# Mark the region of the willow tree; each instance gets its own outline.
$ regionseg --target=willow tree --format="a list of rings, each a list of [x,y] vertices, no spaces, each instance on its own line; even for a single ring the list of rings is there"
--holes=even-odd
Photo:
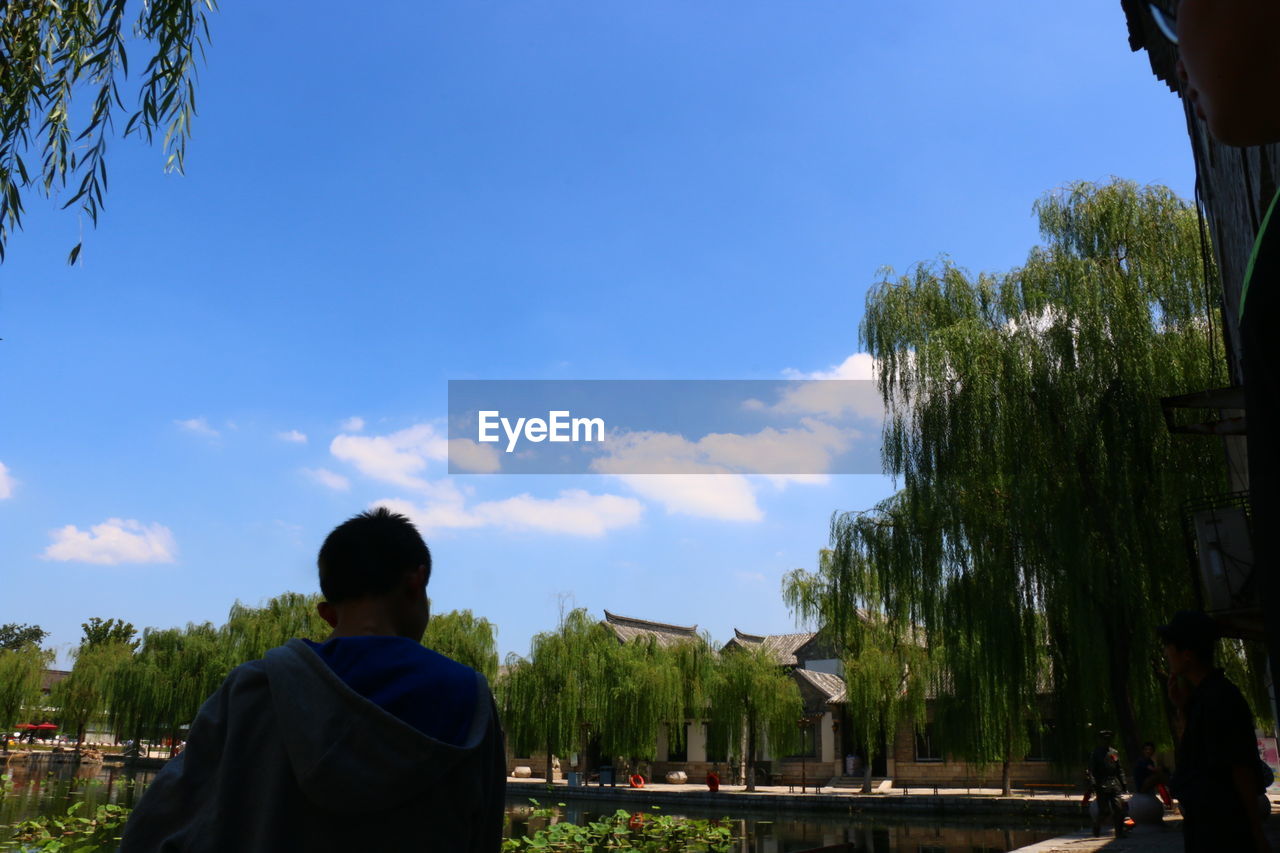
[[[52,653],[42,649],[35,643],[28,642],[17,648],[0,648],[0,743],[6,753],[8,749],[8,733],[16,722],[20,722],[23,714],[39,701],[42,673],[52,658]]]
[[[980,583],[976,572],[951,579],[943,593],[942,626],[935,633],[943,668],[937,679],[936,728],[950,753],[978,767],[1000,764],[1002,794],[1008,796],[1012,794],[1011,764],[1029,751],[1031,728],[1043,724],[1039,693],[1045,688],[1048,659],[1042,620],[1036,608],[1018,600],[1028,592],[1016,576],[997,583]]]
[[[70,190],[60,207],[77,206],[95,224],[107,189],[106,144],[116,131],[143,136],[147,141],[162,132],[167,168],[181,170],[195,106],[196,63],[208,35],[206,13],[214,8],[214,0],[168,0],[131,4],[124,0],[40,0],[0,3],[0,169],[0,262],[10,233],[21,226],[25,200],[32,194],[51,198]],[[143,68],[136,110],[127,110],[120,88],[129,69],[127,49],[144,51],[148,60]],[[81,248],[78,243],[67,260],[73,264]]]
[[[587,742],[591,733],[607,715],[608,684],[605,679],[611,657],[617,653],[618,639],[607,626],[590,618],[585,609],[575,609],[564,617],[556,630],[535,635],[528,658],[508,656],[506,676],[499,681],[499,695],[508,738],[516,752],[546,751],[546,779],[551,782],[553,756],[579,752],[581,770],[585,768]]]
[[[81,748],[89,722],[106,713],[113,685],[122,669],[129,665],[135,651],[132,642],[121,639],[118,633],[115,639],[101,639],[95,634],[93,639],[87,638],[74,652],[74,662],[72,672],[54,687],[52,699],[64,728],[74,732],[77,751]]]
[[[773,755],[782,755],[801,746],[800,724],[803,713],[803,704],[797,684],[779,665],[772,652],[762,647],[730,649],[722,654],[709,690],[711,723],[727,731],[730,744],[742,744],[742,757],[746,764],[748,791],[755,791],[755,769],[762,740],[767,742]]]
[[[837,519],[836,534],[865,557],[837,586],[848,607],[865,598],[880,600],[889,619],[921,628],[931,643],[962,635],[980,639],[965,650],[971,665],[1021,682],[1002,714],[1035,689],[1030,661],[1046,646],[1051,664],[1042,675],[1057,694],[1057,728],[1079,746],[1087,742],[1086,725],[1113,721],[1132,755],[1145,732],[1159,727],[1159,689],[1148,665],[1157,624],[1193,599],[1179,521],[1184,502],[1223,490],[1225,479],[1220,452],[1208,443],[1171,439],[1162,419],[1158,398],[1211,386],[1224,374],[1221,341],[1205,293],[1197,218],[1191,206],[1166,189],[1117,180],[1105,185],[1080,183],[1043,197],[1035,207],[1045,244],[1032,250],[1025,264],[1004,275],[971,276],[948,261],[920,265],[903,277],[887,276],[869,292],[861,337],[878,364],[877,382],[888,407],[883,454],[887,471],[902,480],[897,514],[876,519],[894,534],[872,536],[852,518]],[[950,607],[957,581],[992,597],[993,606]],[[1005,656],[1000,639],[1020,647],[1012,664]]]
[[[470,610],[457,610],[437,615],[432,615],[422,638],[423,645],[484,674],[491,684],[496,680],[498,671],[498,657],[495,626],[487,619],[474,616]]]
[[[226,639],[231,662],[237,664],[261,658],[268,650],[295,638],[309,639],[315,641],[323,640],[333,629],[318,615],[317,606],[321,599],[319,594],[306,595],[294,592],[287,592],[270,599],[258,607],[250,607],[238,601],[231,607],[227,621],[221,630]]]
[[[629,762],[636,759],[651,760],[655,758],[660,729],[665,726],[674,736],[677,746],[684,735],[675,729],[683,727],[686,710],[686,686],[679,660],[683,656],[659,644],[653,636],[642,635],[620,644],[614,639],[614,648],[601,660],[604,666],[600,683],[603,693],[597,700],[599,715],[591,723],[600,740],[600,748],[605,755],[623,757]]]
[[[711,692],[719,663],[719,655],[709,633],[704,632],[695,639],[674,643],[664,649],[666,664],[674,669],[681,689],[681,702],[676,717],[665,721],[668,733],[668,746],[677,750],[687,749],[686,723],[691,722],[695,725],[701,725],[708,721]]]
[[[112,726],[115,732],[139,740],[143,738],[166,738],[176,743],[183,728],[192,721],[203,702],[213,693],[232,667],[233,661],[224,634],[209,623],[187,625],[185,629],[146,629],[138,652],[123,666],[116,670],[108,697]]]
[[[865,593],[853,599],[846,594],[846,581],[852,574],[865,585],[869,580],[863,552],[835,533],[845,528],[833,524],[833,548],[820,551],[818,572],[812,573],[797,569],[784,577],[783,598],[796,617],[822,630],[828,642],[833,644],[841,660],[846,688],[845,700],[852,730],[867,752],[864,764],[863,793],[871,792],[872,754],[882,743],[890,746],[899,728],[908,723],[923,727],[925,720],[925,695],[931,683],[932,667],[929,650],[907,619],[889,619]],[[858,517],[855,522],[865,525],[874,523],[870,518]]]

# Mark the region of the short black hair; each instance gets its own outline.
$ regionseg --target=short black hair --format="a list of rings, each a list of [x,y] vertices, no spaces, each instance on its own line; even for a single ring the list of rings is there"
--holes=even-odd
[[[426,567],[428,581],[431,573],[431,556],[427,546],[416,528],[408,518],[382,506],[354,516],[333,530],[322,544],[317,560],[321,591],[328,602],[337,603],[390,592],[405,574],[422,566]]]
[[[1167,645],[1171,645],[1180,650],[1191,651],[1206,665],[1213,664],[1220,631],[1216,623],[1203,611],[1193,610],[1184,610],[1174,614],[1169,623],[1158,627],[1157,632],[1162,642]]]
[[[1151,741],[1147,741],[1142,744],[1143,748],[1150,746],[1153,750],[1157,749],[1155,743]]]

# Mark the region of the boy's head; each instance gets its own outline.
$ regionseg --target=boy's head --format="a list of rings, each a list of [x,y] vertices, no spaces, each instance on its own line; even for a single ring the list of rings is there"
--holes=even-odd
[[[393,622],[397,633],[418,640],[425,629],[428,617],[425,587],[430,577],[431,559],[429,550],[414,525],[404,516],[380,507],[357,515],[335,528],[324,541],[318,556],[319,582],[325,600],[320,607],[320,615],[334,626],[342,609],[377,604]]]
[[[1213,666],[1215,648],[1220,632],[1215,622],[1202,611],[1184,610],[1175,614],[1167,625],[1160,626],[1157,630],[1172,674],[1183,675],[1192,670]]]
[[[1176,16],[1176,33],[1179,56],[1179,71],[1185,95],[1216,138],[1229,145],[1248,146],[1280,141],[1280,103],[1275,96],[1280,89],[1280,2],[1271,0],[1161,0],[1152,5]]]

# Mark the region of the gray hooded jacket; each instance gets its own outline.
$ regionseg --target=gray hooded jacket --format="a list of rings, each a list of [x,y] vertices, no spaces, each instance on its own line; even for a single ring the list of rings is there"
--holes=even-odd
[[[120,853],[163,851],[422,851],[446,853],[492,853],[501,847],[505,784],[504,745],[493,700],[484,677],[477,672],[475,712],[466,741],[460,747],[432,739],[351,689],[308,645],[295,639],[234,670],[202,707],[192,725],[186,750],[166,765],[143,794],[126,827]]]

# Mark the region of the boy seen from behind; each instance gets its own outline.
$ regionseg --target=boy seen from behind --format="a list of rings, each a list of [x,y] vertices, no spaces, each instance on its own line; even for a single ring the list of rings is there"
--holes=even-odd
[[[426,587],[431,571],[431,555],[414,526],[404,517],[380,507],[350,519],[330,533],[318,554],[320,585],[326,600],[317,607],[334,631],[322,644],[296,638],[235,669],[202,707],[191,727],[186,750],[167,764],[143,794],[127,826],[122,851],[339,851],[356,850],[489,853],[501,847],[505,784],[504,744],[491,692],[484,676],[419,644],[429,618]]]

